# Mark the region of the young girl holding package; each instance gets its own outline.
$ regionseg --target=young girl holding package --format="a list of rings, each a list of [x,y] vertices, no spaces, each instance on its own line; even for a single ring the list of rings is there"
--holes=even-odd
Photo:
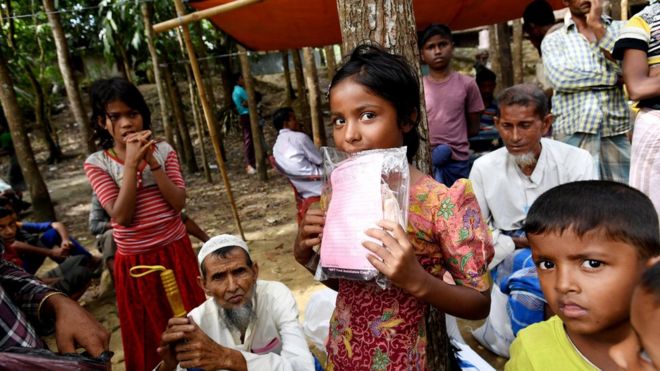
[[[370,251],[369,262],[392,282],[391,289],[383,290],[372,282],[341,280],[325,284],[339,287],[336,308],[331,319],[329,341],[327,346],[329,370],[376,370],[427,369],[425,315],[430,304],[446,313],[467,319],[479,319],[487,316],[490,304],[487,266],[494,253],[487,226],[481,219],[480,210],[468,180],[460,179],[450,189],[410,165],[410,188],[407,231],[396,223],[384,220],[378,223],[380,228],[369,229],[366,234],[382,243],[363,242],[363,246]],[[334,141],[339,150],[349,153],[406,146],[409,163],[419,147],[417,128],[420,106],[418,78],[403,58],[372,46],[360,46],[353,51],[349,61],[334,75],[329,92]],[[325,220],[322,210],[309,210],[301,224],[294,250],[296,261],[305,266],[316,257],[313,247],[320,244]],[[456,284],[444,283],[443,278],[448,271]]]
[[[110,216],[117,249],[114,262],[117,303],[126,366],[126,370],[142,370],[154,368],[161,359],[155,351],[160,343],[160,336],[172,314],[158,274],[152,274],[139,278],[129,276],[130,268],[137,265],[161,265],[174,271],[185,309],[189,311],[204,301],[206,297],[196,283],[197,261],[179,213],[185,204],[185,187],[176,153],[167,142],[153,140],[150,130],[150,112],[142,95],[135,86],[123,79],[113,78],[94,82],[91,88],[92,122],[103,149],[89,156],[84,165],[87,176],[101,204]]]

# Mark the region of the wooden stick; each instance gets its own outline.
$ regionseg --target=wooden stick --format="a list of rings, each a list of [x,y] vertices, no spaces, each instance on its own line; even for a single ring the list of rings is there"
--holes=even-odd
[[[265,164],[264,148],[262,147],[261,136],[261,129],[259,128],[257,108],[254,86],[254,80],[251,75],[247,51],[241,44],[237,45],[244,85],[246,91],[248,96],[248,105],[250,126],[254,151],[256,168],[260,180],[265,181],[267,180],[267,174]]]
[[[321,110],[319,88],[318,78],[313,48],[305,47],[303,50],[306,86],[308,93],[312,131],[314,143],[317,148],[326,145],[325,129]]]
[[[204,19],[226,12],[233,10],[259,2],[263,0],[235,0],[235,1],[225,4],[217,6],[185,15],[185,13],[179,14],[177,18],[171,19],[154,25],[153,29],[155,33],[160,33],[174,28],[180,26],[184,26],[190,23]]]
[[[628,0],[621,0],[621,20],[628,20]]]
[[[201,74],[191,39],[189,29],[186,25],[181,27],[183,34],[185,43],[199,95],[211,139],[221,175],[224,183],[236,225],[242,239],[245,240],[245,238],[235,202],[233,196],[220,146],[217,129],[213,122],[213,113],[206,98],[205,87],[201,77]],[[182,0],[173,0],[179,17],[185,16],[185,9]]]

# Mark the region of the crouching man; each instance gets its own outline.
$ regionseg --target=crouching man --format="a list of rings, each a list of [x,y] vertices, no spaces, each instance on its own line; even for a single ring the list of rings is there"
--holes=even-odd
[[[258,280],[258,265],[251,260],[247,244],[239,238],[229,235],[221,235],[212,238],[204,244],[198,255],[201,274],[199,281],[209,299],[192,311],[187,318],[171,318],[162,337],[162,343],[158,350],[162,360],[156,370],[166,370],[198,368],[206,370],[314,370],[314,363],[298,319],[299,313],[292,292],[283,283]]]

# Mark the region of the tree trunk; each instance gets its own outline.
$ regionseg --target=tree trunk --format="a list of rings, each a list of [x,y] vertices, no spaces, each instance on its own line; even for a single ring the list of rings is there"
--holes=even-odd
[[[323,48],[326,56],[326,62],[328,81],[332,81],[336,68],[336,59],[333,45],[329,45],[331,46],[326,46]]]
[[[239,45],[238,48],[242,74],[245,87],[248,97],[248,103],[251,131],[257,169],[260,180],[265,181],[267,180],[267,175],[265,163],[265,158],[263,148],[260,139],[261,135],[259,126],[254,87],[254,81],[251,74],[247,52],[245,48]]]
[[[166,96],[163,85],[159,63],[159,59],[154,40],[154,34],[152,26],[151,19],[153,12],[153,5],[149,3],[143,3],[141,6],[143,25],[144,24],[148,47],[152,62],[155,83],[157,88],[162,124],[166,139],[171,145],[174,145],[173,129],[169,120],[166,101]]]
[[[500,62],[498,43],[497,36],[497,30],[495,25],[488,26],[489,46],[489,52],[491,63],[491,68],[493,72],[494,72],[498,79],[498,83],[496,88],[496,92],[502,90],[503,86],[501,79],[502,73]]]
[[[499,53],[499,63],[501,68],[500,83],[502,87],[509,87],[513,85],[513,68],[511,46],[511,37],[508,24],[505,22],[496,25],[495,27],[497,31],[497,41]]]
[[[281,53],[282,61],[285,86],[285,107],[291,107],[292,103],[292,98],[294,98],[293,89],[291,81],[291,78],[289,66],[289,54],[288,50],[282,50]]]
[[[40,83],[29,66],[28,64],[24,64],[23,68],[31,84],[35,96],[34,105],[34,112],[37,125],[43,133],[44,139],[47,144],[49,152],[49,156],[47,162],[50,164],[60,161],[62,159],[63,155],[59,146],[55,141],[52,134],[53,129],[47,117],[45,109],[45,100],[42,87]]]
[[[43,0],[43,4],[46,11],[53,34],[58,60],[59,67],[64,83],[70,105],[75,119],[80,127],[82,137],[84,143],[83,147],[87,153],[93,153],[96,149],[92,139],[92,132],[88,118],[84,108],[83,103],[73,71],[71,67],[69,53],[64,31],[63,31],[58,13],[56,13],[52,0]]]
[[[211,106],[215,109],[217,103],[215,97],[213,80],[212,82],[213,72],[212,65],[207,57],[207,53],[206,46],[203,41],[202,37],[203,33],[201,25],[201,21],[193,22],[193,27],[198,35],[199,41],[198,48],[197,46],[196,51],[199,55],[199,60],[201,60],[205,71],[207,72],[204,81],[208,101]],[[192,76],[191,79],[192,82]]]
[[[306,46],[303,50],[305,69],[305,75],[306,85],[309,96],[311,119],[312,132],[315,145],[319,147],[326,145],[326,139],[325,130],[321,106],[321,101],[319,91],[319,86],[316,66],[313,49]]]
[[[210,170],[208,156],[206,149],[205,144],[204,138],[206,137],[204,128],[201,123],[201,115],[199,111],[199,106],[197,101],[197,97],[194,92],[194,87],[191,83],[189,86],[191,101],[191,109],[193,114],[193,118],[196,130],[197,135],[199,140],[199,144],[201,153],[202,162],[202,166],[205,178],[208,183],[213,183],[213,179]],[[189,76],[189,81],[193,81],[192,80]]]
[[[40,220],[56,220],[55,213],[49,194],[48,190],[37,165],[34,156],[27,134],[24,128],[23,118],[21,115],[14,89],[13,82],[5,59],[0,49],[0,103],[7,119],[13,145],[17,159],[27,186],[29,190],[35,219]]]
[[[419,150],[415,158],[414,163],[419,169],[427,174],[431,174],[431,161],[428,137],[428,127],[424,97],[423,87],[420,70],[420,62],[412,0],[337,0],[342,38],[342,52],[349,54],[360,43],[365,40],[374,41],[390,51],[404,56],[409,63],[418,74],[420,79],[420,86],[421,108],[418,130],[421,141]]]
[[[421,78],[419,50],[417,44],[416,26],[413,9],[413,2],[409,0],[337,0],[338,11],[342,36],[342,51],[349,54],[363,40],[373,40],[392,52],[403,55],[418,74],[420,79],[420,121],[418,129],[420,136],[420,148],[413,163],[423,172],[430,174],[432,168],[431,161],[423,86]],[[444,314],[429,305],[429,311],[426,317],[427,349],[427,362],[429,370],[448,370],[451,350],[446,330]]]
[[[190,137],[182,103],[181,95],[179,91],[178,86],[172,79],[173,72],[170,65],[168,63],[165,73],[165,79],[175,120],[179,134],[182,140],[181,144],[183,148],[184,156],[184,163],[188,172],[192,174],[199,171],[196,161],[194,151]]]
[[[520,19],[518,19],[513,21],[513,42],[512,46],[513,62],[513,68],[514,84],[522,84],[524,81],[523,58],[523,34],[522,23]]]
[[[312,133],[310,121],[310,112],[307,103],[305,91],[303,72],[302,63],[299,49],[293,49],[291,51],[296,81],[297,104],[298,108],[298,116],[302,122],[304,131],[309,134]]]

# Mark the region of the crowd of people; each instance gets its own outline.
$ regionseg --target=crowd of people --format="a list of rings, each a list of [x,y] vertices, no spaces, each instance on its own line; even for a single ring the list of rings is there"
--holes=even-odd
[[[327,319],[326,362],[322,365],[310,351],[292,292],[282,283],[259,279],[259,266],[245,241],[229,234],[210,237],[183,212],[187,192],[175,149],[152,136],[150,108],[136,86],[121,78],[99,79],[90,86],[91,121],[100,150],[87,158],[83,167],[93,190],[90,231],[98,237],[102,258],[88,252],[59,221],[36,223],[22,221],[13,199],[0,195],[0,358],[21,348],[45,349],[41,335],[54,332],[59,353],[73,353],[81,346],[89,357],[108,361],[109,332],[75,301],[106,267],[114,281],[126,370],[222,369],[231,370],[428,370],[428,331],[426,319],[430,306],[447,315],[448,325],[457,318],[486,321],[472,334],[484,347],[507,359],[505,370],[660,370],[660,129],[659,30],[660,4],[654,1],[625,24],[603,15],[600,0],[564,0],[569,10],[558,25],[551,6],[544,0],[532,0],[524,14],[524,31],[542,58],[536,82],[506,87],[495,97],[497,76],[487,66],[488,55],[480,53],[475,67],[476,79],[452,70],[454,43],[450,27],[432,23],[418,37],[419,54],[429,73],[421,78],[405,59],[370,43],[356,47],[334,74],[327,93],[335,148],[347,153],[405,147],[409,166],[407,226],[385,219],[364,232],[368,262],[390,283],[386,290],[370,281],[335,278],[321,281],[337,293],[333,315]],[[317,200],[322,191],[323,158],[289,107],[281,107],[271,117],[278,136],[272,151],[274,165],[289,178],[298,196]],[[293,253],[295,260],[313,274],[317,272],[326,211],[303,202]],[[254,152],[246,92],[239,76],[232,95],[242,126],[246,173],[255,173]],[[412,164],[421,144],[418,127],[424,105],[428,122],[433,174],[425,174]],[[132,268],[169,269],[178,287],[178,300],[165,291],[158,275],[133,276]],[[58,264],[54,270],[34,277],[47,256]],[[449,347],[448,359],[465,367],[465,362]],[[205,243],[196,255],[189,234]],[[636,107],[628,108],[626,90]],[[636,113],[631,140],[631,111]]]

